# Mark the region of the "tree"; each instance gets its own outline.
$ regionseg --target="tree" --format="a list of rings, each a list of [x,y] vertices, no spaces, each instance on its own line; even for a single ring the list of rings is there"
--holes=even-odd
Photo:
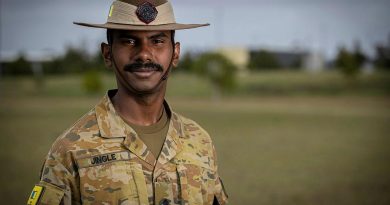
[[[105,66],[103,58],[100,50],[99,50],[92,55],[90,65],[88,68],[89,69],[97,70],[102,71],[110,71],[110,69],[107,69]]]
[[[81,49],[76,48],[72,47],[68,47],[67,51],[62,59],[63,67],[65,67],[67,73],[68,72],[75,73],[79,73],[86,70],[90,68],[91,65],[88,56],[84,53],[87,53]]]
[[[27,61],[23,53],[21,53],[17,59],[12,62],[8,63],[4,68],[4,74],[15,75],[20,75],[18,76],[25,75],[32,75],[32,67],[31,63]]]
[[[194,60],[195,60],[193,56],[190,52],[186,52],[180,60],[178,67],[175,69],[172,70],[175,72],[191,72],[193,66]]]
[[[236,85],[235,78],[235,73],[237,69],[235,65],[228,59],[222,55],[218,53],[204,53],[197,58],[194,62],[193,68],[195,72],[199,75],[206,77],[210,80],[214,88],[216,97],[218,98],[220,94],[225,93],[233,89]]]
[[[253,52],[251,53],[250,60],[248,66],[249,69],[254,69],[252,70],[259,69],[273,69],[278,68],[280,67],[278,61],[275,56],[271,53],[265,50],[258,50],[260,51]]]
[[[70,46],[68,46],[66,51],[64,55],[56,58],[49,62],[44,63],[44,69],[45,73],[55,74],[74,73],[81,73],[88,70],[92,69],[97,66],[98,63],[95,62],[95,59],[90,57],[82,48],[78,48]]]
[[[367,61],[367,57],[366,56],[362,51],[360,41],[355,41],[353,55],[353,57],[355,61],[357,67],[359,68],[363,67],[364,63]]]
[[[94,94],[98,93],[102,90],[103,86],[103,82],[101,74],[101,72],[106,70],[106,71],[110,70],[105,68],[104,61],[102,56],[100,50],[96,52],[89,59],[88,56],[83,56],[84,61],[82,65],[83,67],[82,69],[84,73],[83,75],[83,79],[82,84],[85,91],[89,94]]]
[[[383,44],[378,44],[376,47],[376,54],[374,62],[376,67],[381,69],[385,69],[390,70],[390,34],[389,36],[388,43],[387,45]]]
[[[349,52],[345,47],[341,47],[339,50],[339,51],[336,58],[335,63],[338,69],[347,77],[354,78],[358,74],[360,69],[358,63],[358,62],[354,54]]]
[[[94,94],[98,93],[102,90],[103,86],[102,78],[101,77],[100,73],[96,70],[90,70],[83,73],[82,86],[85,91],[89,94]]]

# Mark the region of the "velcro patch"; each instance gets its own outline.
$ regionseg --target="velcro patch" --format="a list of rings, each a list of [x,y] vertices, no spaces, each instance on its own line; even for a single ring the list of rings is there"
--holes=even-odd
[[[27,202],[27,205],[36,205],[38,202],[44,190],[44,187],[36,185],[35,185]]]
[[[83,168],[87,167],[100,165],[115,161],[119,161],[128,160],[130,159],[130,153],[126,151],[122,151],[124,152],[109,153],[98,155],[80,159],[77,160],[78,166],[79,168]]]

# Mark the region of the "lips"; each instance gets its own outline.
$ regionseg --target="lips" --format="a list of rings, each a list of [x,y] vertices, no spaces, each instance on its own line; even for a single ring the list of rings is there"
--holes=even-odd
[[[137,77],[138,78],[145,78],[143,79],[151,77],[153,74],[157,72],[157,70],[152,68],[141,68],[143,69],[139,69],[132,71],[128,71]]]

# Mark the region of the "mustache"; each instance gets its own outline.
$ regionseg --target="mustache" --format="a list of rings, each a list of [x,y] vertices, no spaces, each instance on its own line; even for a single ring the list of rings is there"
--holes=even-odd
[[[130,72],[136,72],[141,70],[144,71],[156,71],[163,72],[163,68],[162,65],[156,63],[150,62],[145,63],[139,62],[134,63],[128,64],[124,66],[124,70]]]

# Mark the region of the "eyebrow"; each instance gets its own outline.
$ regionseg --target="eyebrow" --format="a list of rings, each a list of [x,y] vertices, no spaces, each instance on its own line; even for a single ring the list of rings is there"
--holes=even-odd
[[[122,38],[128,38],[139,39],[139,38],[133,35],[126,33],[121,33],[117,35],[119,36],[117,37]]]
[[[150,36],[149,39],[153,39],[163,37],[168,37],[164,32],[160,32],[160,33]]]

